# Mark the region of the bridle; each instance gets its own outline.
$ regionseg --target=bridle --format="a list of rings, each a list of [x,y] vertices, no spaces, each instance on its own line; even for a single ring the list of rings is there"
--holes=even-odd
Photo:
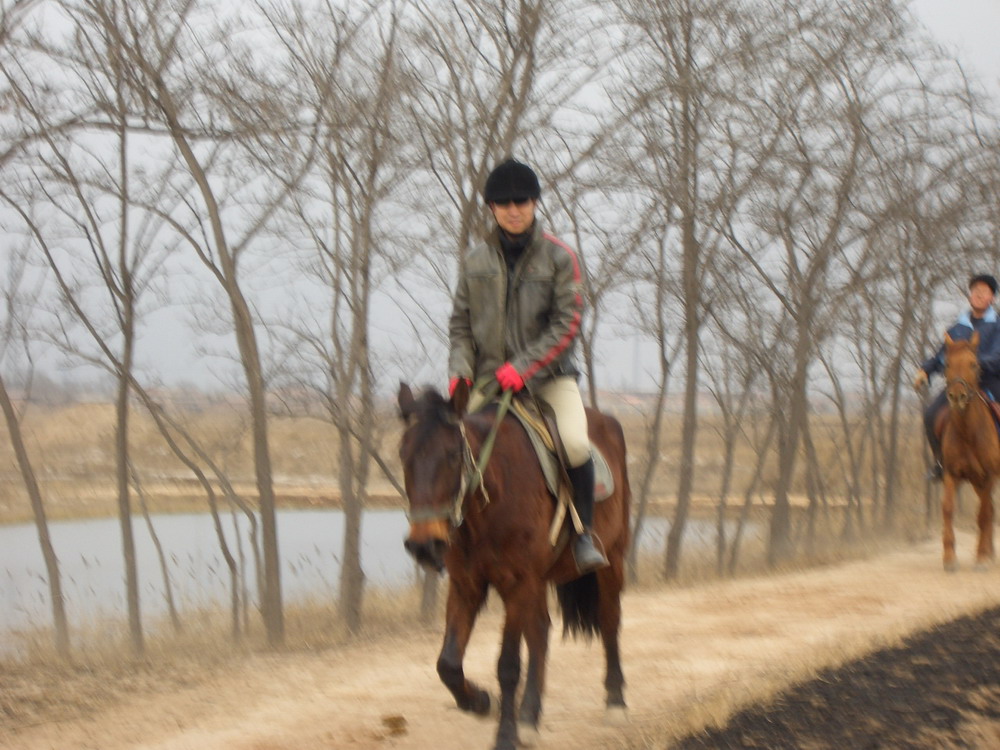
[[[952,390],[953,386],[961,387],[963,396],[965,397],[965,401],[961,406],[957,407],[963,409],[976,397],[988,404],[980,388],[974,385],[969,383],[969,381],[962,377],[956,377],[947,380],[945,389],[948,396],[949,405],[952,403]]]
[[[512,401],[513,391],[508,389],[501,396],[493,425],[480,447],[478,461],[473,451],[463,419],[457,417],[457,425],[462,439],[462,468],[458,489],[451,503],[443,508],[431,508],[408,514],[409,521],[416,522],[446,518],[457,528],[462,525],[464,518],[464,506],[466,497],[471,496],[477,489],[482,488],[483,506],[489,504],[490,500],[484,481],[484,475],[493,447],[498,429]]]

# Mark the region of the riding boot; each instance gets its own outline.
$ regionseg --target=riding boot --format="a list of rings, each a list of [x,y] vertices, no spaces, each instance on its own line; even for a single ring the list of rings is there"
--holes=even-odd
[[[608,566],[608,562],[604,555],[595,547],[592,535],[594,508],[594,464],[592,458],[579,467],[568,468],[567,472],[573,488],[573,502],[585,530],[574,540],[573,551],[578,570],[582,574]]]
[[[932,453],[934,462],[925,477],[931,481],[940,481],[943,476],[943,464],[941,443],[935,429],[935,423],[941,411],[947,403],[945,394],[943,393],[932,401],[926,410],[924,416],[925,434]]]

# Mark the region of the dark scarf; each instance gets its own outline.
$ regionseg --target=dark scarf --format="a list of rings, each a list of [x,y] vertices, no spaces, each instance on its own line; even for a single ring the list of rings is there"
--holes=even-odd
[[[531,239],[533,226],[527,231],[518,235],[509,235],[501,229],[498,230],[500,243],[509,272],[512,273],[515,266]]]

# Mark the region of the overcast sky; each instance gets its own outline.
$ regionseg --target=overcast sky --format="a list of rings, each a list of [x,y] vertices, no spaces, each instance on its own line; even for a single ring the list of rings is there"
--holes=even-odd
[[[1000,0],[911,0],[911,9],[936,40],[961,61],[968,73],[973,74],[1000,99]],[[157,368],[169,383],[188,378],[204,387],[217,387],[218,383],[208,372],[218,370],[223,363],[217,360],[193,360],[178,354],[189,349],[187,342],[190,335],[177,308],[172,308],[147,321],[159,331],[152,346],[160,352],[168,352],[168,362],[159,364]],[[645,356],[640,353],[641,345],[639,340],[613,338],[601,342],[602,358],[613,363],[629,362],[629,367],[615,367],[611,373],[601,373],[601,383],[612,388],[638,386],[636,372],[644,369]],[[425,372],[413,373],[419,382],[442,377],[439,362]],[[620,382],[623,378],[632,379],[632,383]]]
[[[1000,10],[1000,0],[912,0],[912,10],[940,42],[950,48],[964,65],[973,68],[986,85],[1000,94]]]

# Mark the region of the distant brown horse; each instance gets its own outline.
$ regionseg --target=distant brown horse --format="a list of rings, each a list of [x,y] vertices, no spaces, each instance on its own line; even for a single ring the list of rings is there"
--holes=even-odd
[[[943,464],[943,557],[945,569],[951,571],[957,568],[953,523],[956,489],[963,480],[973,485],[979,500],[978,520],[979,533],[976,557],[977,567],[984,567],[994,558],[992,489],[1000,471],[1000,440],[990,406],[979,385],[980,366],[977,357],[979,338],[978,332],[974,332],[969,340],[954,341],[946,333],[945,344],[945,362],[946,390],[949,408],[945,410],[936,427],[941,438]]]
[[[404,546],[422,565],[436,570],[447,569],[449,580],[444,641],[437,662],[437,672],[462,710],[484,715],[490,712],[492,698],[464,675],[463,658],[478,614],[491,586],[502,598],[505,614],[497,671],[500,688],[499,722],[495,750],[512,750],[518,742],[518,723],[537,731],[542,704],[550,623],[547,600],[547,584],[555,582],[566,634],[601,635],[606,659],[606,708],[612,714],[624,712],[623,679],[619,656],[620,596],[624,583],[624,555],[628,541],[630,490],[626,471],[624,435],[617,420],[592,410],[587,411],[590,437],[611,464],[615,486],[613,495],[596,506],[594,526],[611,566],[578,578],[569,544],[556,555],[548,538],[555,507],[527,434],[517,419],[508,416],[497,428],[494,447],[480,486],[463,482],[469,458],[477,456],[495,421],[495,408],[467,416],[468,389],[461,380],[451,401],[430,389],[416,399],[407,385],[401,385],[398,401],[406,426],[399,449],[410,507],[410,530]],[[519,710],[515,712],[515,695],[520,679],[522,638],[528,647],[527,675]]]

